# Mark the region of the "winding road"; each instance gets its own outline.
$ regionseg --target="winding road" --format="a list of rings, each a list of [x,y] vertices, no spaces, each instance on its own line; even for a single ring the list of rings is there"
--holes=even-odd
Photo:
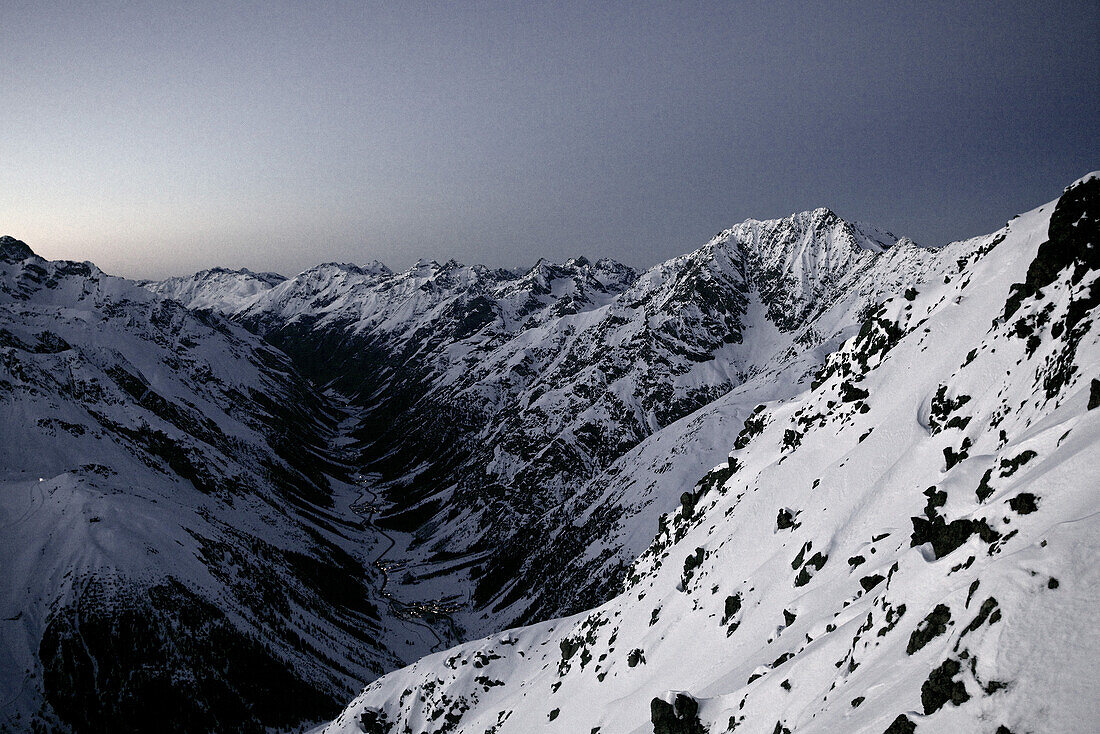
[[[397,540],[374,522],[380,510],[381,499],[375,488],[381,475],[355,470],[350,474],[360,494],[350,505],[350,510],[361,518],[364,527],[369,527],[385,538],[387,543],[370,563],[382,573],[382,582],[378,589],[381,595],[387,600],[390,612],[395,618],[402,619],[426,630],[436,641],[429,651],[433,653],[460,642],[462,638],[453,617],[437,605],[428,606],[420,603],[408,603],[400,601],[388,589],[391,569],[404,567],[400,559],[388,560],[389,555],[397,545]],[[357,424],[356,409],[349,398],[331,389],[328,394],[333,401],[344,409],[344,419],[337,425],[333,442],[334,452],[349,469],[358,465],[355,454],[351,448],[354,442],[350,434]],[[446,621],[452,639],[445,640],[425,618],[429,616]]]
[[[394,616],[426,629],[437,641],[429,651],[433,653],[459,642],[460,638],[455,622],[449,614],[436,610],[426,611],[417,604],[409,604],[398,600],[387,589],[390,579],[389,569],[393,565],[386,562],[387,555],[393,550],[397,543],[396,539],[387,532],[375,524],[374,519],[378,511],[379,496],[372,487],[377,475],[357,473],[353,475],[360,490],[359,496],[351,506],[351,510],[361,517],[366,525],[372,528],[388,541],[388,545],[382,549],[372,563],[381,573],[383,578],[379,591],[388,601],[390,611]],[[452,639],[447,641],[439,635],[431,624],[423,620],[426,612],[444,619],[450,628]]]

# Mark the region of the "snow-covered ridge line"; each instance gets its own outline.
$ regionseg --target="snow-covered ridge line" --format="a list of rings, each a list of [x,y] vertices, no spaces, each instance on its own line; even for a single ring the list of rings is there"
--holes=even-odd
[[[439,282],[446,287],[455,283],[477,283],[486,291],[506,291],[519,287],[525,282],[538,281],[545,287],[553,280],[572,277],[586,270],[605,286],[622,285],[637,275],[631,268],[608,258],[602,258],[593,263],[583,256],[558,264],[542,259],[528,269],[494,269],[481,265],[467,266],[453,259],[441,264],[435,260],[422,259],[403,272],[395,272],[377,260],[363,266],[347,263],[323,263],[290,278],[271,273],[256,274],[246,269],[234,270],[214,268],[186,276],[143,282],[146,287],[177,300],[192,308],[208,308],[232,315],[257,305],[257,290],[273,290],[286,281],[301,281],[316,285],[318,277],[331,277],[332,271],[360,277],[384,290],[390,290],[393,282],[416,281],[418,286]],[[844,222],[826,207],[772,220],[748,220],[718,234],[710,244],[733,241],[748,241],[758,245],[765,239],[776,241],[776,233],[793,230],[804,230],[811,241],[813,233],[831,229],[835,244],[875,252],[880,252],[906,240],[868,224]],[[235,278],[250,285],[242,291],[229,283]],[[653,268],[659,269],[678,259],[674,258]],[[771,260],[780,257],[782,253],[770,253]],[[770,233],[772,237],[761,237],[759,233]],[[211,292],[216,292],[219,297],[211,299]],[[769,254],[756,253],[767,260]]]

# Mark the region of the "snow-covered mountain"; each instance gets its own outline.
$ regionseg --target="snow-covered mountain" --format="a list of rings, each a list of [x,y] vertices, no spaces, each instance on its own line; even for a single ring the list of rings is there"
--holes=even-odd
[[[329,728],[327,732],[721,732],[1090,731],[1100,715],[1096,662],[1100,657],[1097,587],[1100,415],[1100,173],[1069,186],[1060,199],[1014,219],[999,231],[920,258],[924,282],[903,287],[865,314],[859,327],[826,359],[810,381],[770,394],[750,377],[719,401],[655,434],[622,458],[641,478],[667,464],[667,486],[628,484],[608,491],[606,508],[640,503],[633,491],[650,489],[665,513],[613,599],[582,613],[496,634],[431,656],[373,682]],[[811,270],[784,280],[784,336],[821,322],[830,306],[794,297],[830,283]],[[722,443],[729,455],[689,481],[677,468]],[[750,344],[751,303],[737,309],[743,344]],[[738,392],[761,403],[745,417],[737,408]],[[739,434],[729,429],[722,412],[744,419]],[[707,247],[727,250],[725,234]],[[765,360],[746,362],[763,374]]]
[[[128,280],[106,275],[89,263],[44,261],[19,240],[0,239],[0,730],[150,731],[259,730],[329,717],[366,680],[428,651],[435,640],[424,629],[391,615],[371,560],[384,540],[348,508],[360,494],[331,444],[344,412],[302,378],[286,356],[220,316],[186,309]]]
[[[639,275],[617,262],[579,258],[557,266],[543,261],[524,272],[422,262],[400,274],[375,263],[367,267],[327,264],[263,288],[252,273],[207,272],[148,286],[195,308],[221,303],[219,310],[286,351],[314,379],[352,396],[364,416],[358,432],[363,465],[383,475],[388,528],[409,533],[398,593],[413,601],[442,603],[468,635],[486,632],[508,621],[542,619],[581,609],[607,598],[644,544],[632,518],[653,502],[654,473],[641,480],[635,469],[641,442],[708,405],[711,417],[741,418],[760,398],[790,394],[879,300],[917,284],[943,259],[940,254],[868,226],[848,223],[825,208],[777,220],[746,222],[723,232],[694,253],[667,261]],[[721,455],[718,442],[708,441],[708,451],[691,450],[678,470],[692,472]],[[710,433],[697,418],[683,430],[692,442]],[[656,466],[668,465],[671,458],[659,449],[651,454]],[[643,480],[652,491],[624,490]],[[645,513],[646,533],[656,517]],[[744,387],[720,405],[714,401]]]
[[[699,249],[639,273],[611,260],[576,259],[517,271],[423,261],[406,271],[328,262],[293,277],[220,268],[156,283],[107,276],[88,263],[46,262],[17,240],[0,238],[0,645],[13,661],[0,669],[0,730],[281,730],[327,717],[379,675],[328,730],[374,732],[647,731],[1035,731],[1095,720],[1095,538],[1100,347],[1096,336],[1098,176],[990,235],[932,250],[822,209],[726,229]]]
[[[213,268],[202,273],[200,277],[183,277],[143,283],[162,295],[187,304],[189,308],[197,310],[211,310],[226,313],[237,312],[246,304],[261,297],[268,290],[287,279],[276,273],[254,273],[246,269],[234,270],[223,268]]]

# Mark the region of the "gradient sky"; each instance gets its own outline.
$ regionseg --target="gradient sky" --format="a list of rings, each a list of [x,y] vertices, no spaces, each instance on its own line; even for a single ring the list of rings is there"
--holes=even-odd
[[[49,258],[91,259],[107,271],[141,278],[180,274],[215,265],[294,273],[322,261],[382,261],[403,268],[421,257],[513,266],[583,254],[645,266],[700,246],[715,232],[749,217],[770,218],[824,205],[931,245],[991,231],[1012,215],[1056,197],[1069,182],[1100,165],[1100,2],[755,3],[411,3],[49,3],[0,1],[0,228]]]

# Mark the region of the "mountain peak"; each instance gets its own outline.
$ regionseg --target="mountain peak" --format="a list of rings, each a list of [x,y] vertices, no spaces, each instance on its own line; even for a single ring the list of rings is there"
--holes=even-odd
[[[434,259],[419,258],[410,269],[410,272],[428,269],[435,271],[440,269],[440,264]]]
[[[18,262],[35,256],[35,254],[28,245],[24,242],[8,235],[0,236],[0,260],[8,262]]]
[[[705,246],[696,252],[713,252],[715,248],[724,249],[733,245],[771,261],[791,264],[791,259],[808,257],[835,265],[863,251],[878,253],[893,247],[902,239],[888,231],[869,224],[844,219],[826,206],[794,213],[786,217],[765,220],[749,219],[720,232]]]
[[[360,267],[363,272],[371,275],[384,276],[393,274],[393,271],[387,266],[379,260],[375,259]]]
[[[1087,182],[1093,179],[1100,179],[1100,169],[1089,173],[1076,180],[1065,189],[1067,191]]]

